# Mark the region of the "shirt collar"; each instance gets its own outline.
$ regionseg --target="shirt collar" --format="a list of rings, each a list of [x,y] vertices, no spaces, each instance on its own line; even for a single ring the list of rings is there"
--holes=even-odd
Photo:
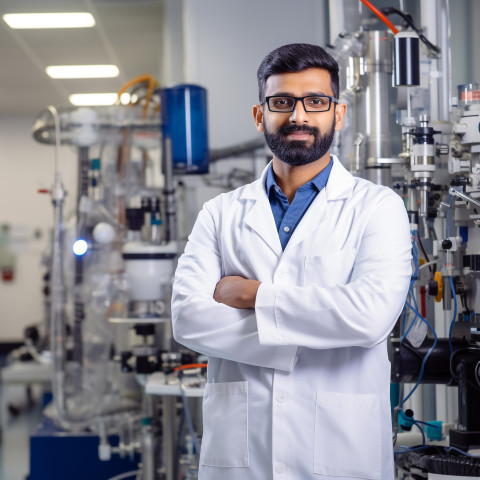
[[[305,185],[313,184],[317,190],[320,191],[324,188],[327,183],[329,176],[331,170],[333,165],[333,161],[331,157],[329,164],[315,177],[311,181],[306,183]],[[272,162],[267,172],[265,184],[267,195],[270,193],[271,189],[277,186],[274,175],[273,170],[273,162]]]

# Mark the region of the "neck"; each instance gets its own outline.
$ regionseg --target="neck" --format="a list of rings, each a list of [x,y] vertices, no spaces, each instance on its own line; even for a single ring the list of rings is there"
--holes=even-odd
[[[330,155],[328,151],[323,157],[309,164],[300,166],[292,166],[283,162],[274,156],[273,159],[273,170],[276,182],[283,192],[287,197],[289,203],[292,202],[298,188],[307,183],[317,176],[320,172],[326,168],[330,161]]]

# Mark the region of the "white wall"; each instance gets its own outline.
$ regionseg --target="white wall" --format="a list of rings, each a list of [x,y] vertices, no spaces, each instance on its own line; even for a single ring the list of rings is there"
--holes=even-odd
[[[210,148],[221,148],[249,140],[258,135],[252,119],[252,106],[259,101],[256,77],[257,68],[264,56],[277,47],[290,43],[315,43],[323,46],[328,41],[327,20],[327,0],[243,0],[239,1],[225,0],[184,0],[184,31],[185,65],[186,81],[204,86],[208,92],[209,128]]]
[[[0,280],[0,341],[20,339],[25,326],[43,320],[42,277],[44,272],[40,265],[41,255],[48,245],[49,230],[52,224],[53,214],[50,196],[37,194],[38,188],[50,188],[53,182],[54,168],[54,147],[40,144],[33,139],[31,134],[34,118],[26,117],[0,117],[0,224],[8,223],[17,231],[22,230],[22,235],[13,244],[16,255],[16,265],[15,280],[9,284]],[[75,161],[73,152],[64,147],[65,185],[70,192],[70,203],[75,194],[74,189],[74,179]],[[34,231],[40,232],[40,238],[34,239]]]

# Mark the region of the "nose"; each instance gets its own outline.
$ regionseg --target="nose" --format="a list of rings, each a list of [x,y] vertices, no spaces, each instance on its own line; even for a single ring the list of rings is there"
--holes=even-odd
[[[308,123],[308,115],[304,108],[304,106],[301,100],[296,100],[295,106],[293,111],[291,113],[289,120],[293,123]]]

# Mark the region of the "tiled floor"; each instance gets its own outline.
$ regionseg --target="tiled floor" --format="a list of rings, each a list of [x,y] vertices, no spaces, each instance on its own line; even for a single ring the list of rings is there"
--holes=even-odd
[[[27,396],[25,392],[25,387],[19,386],[14,388],[9,387],[8,392],[8,403],[10,403],[19,409],[18,415],[14,416],[7,411],[6,418],[2,418],[2,424],[4,427],[0,435],[0,480],[27,480],[29,472],[29,438],[31,433],[39,421],[41,416],[41,405],[39,392],[34,391],[35,403],[28,408]],[[5,394],[5,389],[0,382],[0,405]]]

